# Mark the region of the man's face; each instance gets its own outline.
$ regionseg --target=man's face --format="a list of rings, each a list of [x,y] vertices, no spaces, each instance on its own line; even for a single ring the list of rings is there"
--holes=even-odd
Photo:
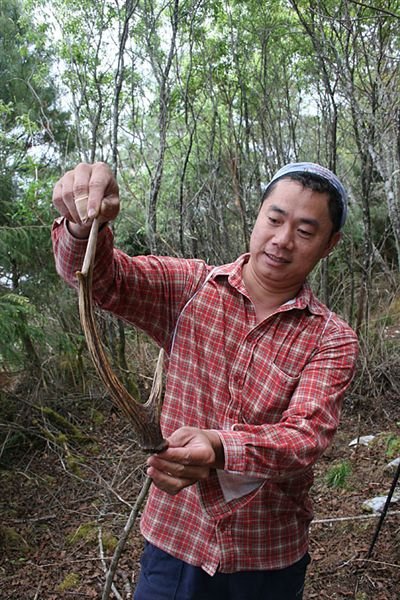
[[[328,254],[340,239],[340,233],[331,234],[333,227],[328,208],[328,195],[305,188],[298,182],[288,179],[283,179],[278,182],[261,207],[250,240],[250,263],[254,274],[262,285],[282,290],[287,289],[296,293],[317,262]]]

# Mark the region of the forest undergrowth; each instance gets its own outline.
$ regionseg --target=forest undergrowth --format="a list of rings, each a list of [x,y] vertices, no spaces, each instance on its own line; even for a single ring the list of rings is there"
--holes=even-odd
[[[36,386],[20,377],[2,382],[0,432],[2,440],[0,454],[0,510],[2,517],[0,528],[0,600],[53,600],[61,598],[101,598],[107,570],[129,514],[143,484],[145,456],[138,448],[126,421],[112,405],[102,387],[88,366],[85,389],[78,389],[73,380]],[[393,476],[385,471],[387,463],[400,454],[400,420],[398,414],[398,385],[400,381],[400,359],[396,350],[399,336],[396,323],[392,319],[385,329],[391,352],[379,353],[386,358],[373,362],[361,358],[358,375],[345,401],[340,428],[334,441],[317,465],[312,495],[315,509],[315,520],[311,528],[311,562],[304,599],[397,600],[400,580],[400,510],[393,505],[385,519],[371,556],[366,559],[379,519],[365,512],[362,505],[365,500],[388,493]],[[140,567],[139,561],[143,543],[136,521],[118,565],[110,598],[131,599]],[[142,397],[147,397],[151,383],[151,368],[143,364],[153,364],[152,347],[140,349]],[[363,435],[376,435],[371,446],[349,446],[350,440]]]

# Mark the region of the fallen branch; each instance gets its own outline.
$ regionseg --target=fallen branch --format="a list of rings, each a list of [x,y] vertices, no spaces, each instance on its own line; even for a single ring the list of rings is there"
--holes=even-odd
[[[112,583],[120,557],[124,549],[126,542],[135,522],[137,516],[146,497],[151,484],[151,480],[150,477],[146,477],[145,481],[138,496],[134,506],[129,516],[117,545],[108,571],[106,576],[106,580],[102,596],[102,600],[108,600],[110,592],[112,589]]]
[[[363,558],[357,558],[353,560],[356,562],[370,563],[373,564],[381,565],[385,567],[400,569],[400,564],[391,563],[387,563],[387,562]]]
[[[100,526],[98,532],[98,536],[99,550],[101,563],[103,567],[104,572],[107,573],[107,568],[104,556],[103,544],[102,539],[102,529]],[[110,591],[112,591],[115,596],[117,600],[123,600],[122,596],[119,593],[112,581],[111,580]]]
[[[369,515],[357,515],[353,516],[341,517],[321,519],[316,519],[312,521],[311,525],[331,523],[348,521],[359,520],[372,519],[381,518],[381,514],[373,514]],[[400,511],[392,511],[388,516],[400,515]]]

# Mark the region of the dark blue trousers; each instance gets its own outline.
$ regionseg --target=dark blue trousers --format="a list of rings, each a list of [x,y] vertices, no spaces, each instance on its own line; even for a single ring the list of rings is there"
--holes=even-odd
[[[227,574],[217,572],[214,576],[210,576],[198,567],[194,567],[172,556],[149,543],[146,544],[141,563],[141,572],[133,600],[302,600],[306,570],[310,560],[308,553],[298,562],[284,569],[271,571],[245,571]]]

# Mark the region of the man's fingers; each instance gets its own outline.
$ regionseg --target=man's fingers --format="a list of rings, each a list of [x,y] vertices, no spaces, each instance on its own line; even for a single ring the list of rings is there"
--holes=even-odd
[[[167,476],[182,480],[198,480],[207,478],[209,475],[209,469],[207,465],[202,465],[184,464],[181,462],[174,462],[161,459],[156,455],[152,455],[147,462],[149,468],[153,468],[160,473],[166,474]]]
[[[73,173],[72,190],[74,199],[89,195],[89,186],[92,175],[93,165],[85,163],[79,163],[75,168],[72,173]]]
[[[210,475],[210,469],[215,467],[215,452],[212,444],[206,432],[195,428],[184,427],[179,429],[168,438],[169,445],[167,449],[161,453],[150,456],[147,461],[148,473],[157,487],[171,494],[177,493],[182,489],[199,481],[207,479]]]
[[[53,193],[53,204],[61,215],[78,224],[85,224],[87,220],[91,220],[98,215],[101,223],[115,219],[119,211],[119,191],[117,183],[110,168],[104,163],[99,163],[92,164],[81,163],[72,170],[67,172],[55,185]]]
[[[75,169],[67,172],[62,177],[55,185],[53,191],[53,204],[60,214],[72,221],[79,224],[83,219],[79,216],[85,214],[84,203],[80,205],[80,209],[79,213],[75,202],[76,198],[84,198],[87,193],[86,191],[88,187],[87,183],[88,177],[87,169],[82,168],[82,165],[78,165]],[[83,167],[89,167],[89,165],[83,165]],[[82,175],[86,172],[86,176]]]
[[[198,479],[194,478],[193,479],[189,478],[176,477],[172,472],[168,471],[160,471],[154,467],[150,466],[152,467],[148,467],[147,472],[148,476],[152,478],[154,484],[158,488],[166,492],[171,495],[175,495],[180,492],[184,488],[194,484]]]
[[[105,197],[101,203],[100,213],[103,221],[111,221],[115,219],[118,215],[120,206],[119,199],[118,195],[110,195]]]
[[[90,218],[100,215],[106,220],[115,218],[118,213],[119,203],[119,189],[111,170],[105,163],[95,163],[91,168],[91,175],[88,183],[88,187],[87,191],[88,195],[88,214]]]

